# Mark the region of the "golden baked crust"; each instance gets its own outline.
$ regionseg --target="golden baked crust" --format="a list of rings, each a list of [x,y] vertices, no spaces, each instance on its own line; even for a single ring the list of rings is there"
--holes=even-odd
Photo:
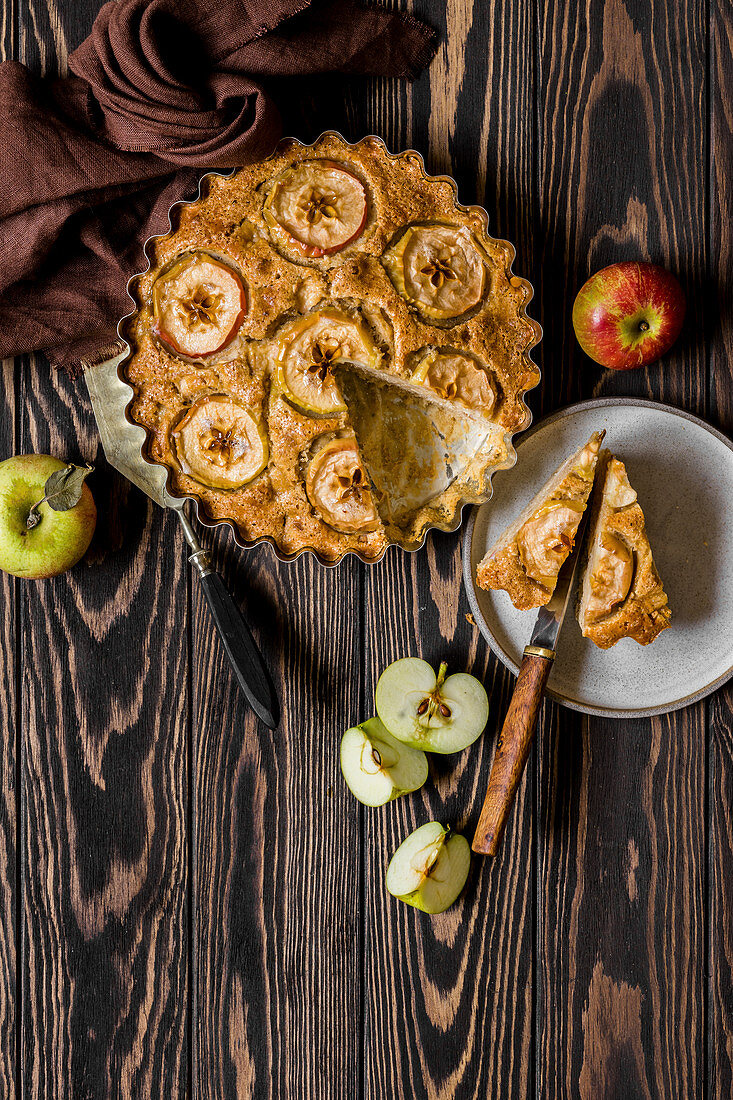
[[[572,549],[576,530],[591,493],[603,432],[595,432],[585,445],[567,459],[533,499],[515,523],[510,525],[478,565],[476,577],[478,586],[486,590],[505,590],[517,609],[527,610],[548,604],[554,591],[559,571]],[[521,550],[523,529],[554,504],[562,506],[566,501],[575,505],[568,510],[577,514],[575,522],[569,515],[570,526],[564,545],[552,554],[552,570],[541,580],[529,574]]]
[[[354,550],[366,560],[379,559],[389,541],[381,524],[373,531],[336,531],[325,522],[306,495],[304,465],[319,437],[351,430],[348,412],[323,417],[294,406],[277,381],[278,332],[296,317],[332,308],[369,330],[380,355],[378,370],[410,380],[427,354],[437,349],[459,350],[489,372],[497,396],[489,419],[501,429],[506,443],[499,455],[493,439],[483,458],[483,477],[464,494],[460,478],[427,519],[446,514],[461,499],[486,499],[491,470],[510,463],[511,435],[529,422],[523,395],[539,381],[539,373],[527,354],[539,332],[525,314],[530,286],[511,275],[512,246],[488,237],[482,211],[458,206],[450,181],[426,178],[419,156],[409,153],[393,157],[377,139],[367,139],[351,147],[335,134],[326,134],[310,147],[286,140],[267,161],[241,168],[232,177],[206,177],[201,199],[177,208],[174,230],[152,242],[150,269],[133,280],[130,290],[138,306],[123,327],[132,352],[121,370],[135,392],[128,413],[147,430],[146,457],[169,467],[171,492],[195,497],[209,521],[232,521],[246,543],[268,538],[287,556],[308,547],[329,563]],[[161,341],[154,322],[153,289],[157,279],[190,252],[203,252],[240,273],[246,290],[246,312],[235,335],[220,351],[191,360]],[[449,225],[469,233],[485,268],[482,300],[460,317],[428,320],[395,286],[382,258],[412,223]],[[273,224],[265,208],[277,180],[293,166],[318,159],[342,167],[362,182],[368,200],[363,230],[340,251],[318,256],[302,255]],[[252,482],[232,491],[206,487],[180,469],[170,435],[194,400],[206,393],[229,395],[266,426],[270,457],[266,467]]]
[[[589,638],[600,648],[609,648],[626,636],[643,645],[651,644],[662,631],[671,625],[671,612],[661,579],[654,563],[643,512],[630,485],[624,463],[605,450],[601,456],[588,538],[588,558],[583,573],[578,610],[578,618],[583,635]],[[633,566],[632,580],[627,594],[620,603],[600,618],[594,619],[587,606],[594,591],[601,593],[593,576],[598,562],[597,554],[601,539],[609,540],[619,541],[629,552]]]

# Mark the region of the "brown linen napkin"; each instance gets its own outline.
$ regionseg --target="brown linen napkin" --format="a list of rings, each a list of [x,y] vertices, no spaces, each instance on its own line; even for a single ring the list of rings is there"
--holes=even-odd
[[[102,7],[91,34],[69,58],[70,75],[64,79],[41,80],[15,61],[0,63],[0,358],[43,349],[53,363],[71,370],[115,353],[117,319],[130,308],[125,286],[130,275],[145,266],[142,246],[147,237],[167,229],[167,211],[173,202],[192,193],[204,169],[227,169],[268,155],[280,135],[280,114],[257,79],[334,72],[414,77],[432,57],[436,44],[433,30],[408,14],[364,7],[350,0],[113,0]]]

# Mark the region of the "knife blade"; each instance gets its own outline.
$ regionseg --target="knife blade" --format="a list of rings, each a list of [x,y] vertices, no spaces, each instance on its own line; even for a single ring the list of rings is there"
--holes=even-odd
[[[185,499],[172,496],[167,489],[167,470],[162,466],[147,462],[141,454],[147,435],[142,427],[132,424],[127,418],[126,409],[132,395],[131,387],[119,376],[117,368],[127,353],[124,352],[85,371],[85,379],[104,452],[109,463],[158,505],[173,510],[178,517],[190,550],[188,558],[198,575],[213,621],[238,684],[252,709],[267,727],[275,730],[279,721],[279,703],[272,681],[250,629],[219,573],[213,567],[209,554],[200,544],[196,532],[185,511]]]
[[[493,856],[498,852],[505,824],[524,769],[535,730],[546,685],[556,654],[558,641],[566,612],[575,592],[578,567],[582,558],[590,511],[589,502],[578,527],[572,551],[561,568],[553,595],[547,605],[539,609],[529,643],[525,648],[513,694],[498,741],[486,795],[472,845],[473,852]]]

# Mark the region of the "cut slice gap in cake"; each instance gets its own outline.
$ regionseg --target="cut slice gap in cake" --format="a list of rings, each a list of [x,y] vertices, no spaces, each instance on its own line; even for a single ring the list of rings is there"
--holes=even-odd
[[[373,487],[377,508],[388,538],[411,550],[424,527],[424,511],[429,508],[431,523],[439,526],[441,515],[450,516],[455,509],[454,495],[459,498],[472,489],[478,490],[477,467],[485,465],[489,452],[494,450],[497,464],[507,459],[507,447],[503,428],[486,417],[457,406],[420,386],[399,378],[390,377],[355,362],[342,362],[333,369],[359,446],[359,451]],[[476,485],[471,484],[472,475],[476,476]]]
[[[546,605],[552,597],[561,567],[571,552],[579,524],[588,502],[593,485],[600,446],[605,432],[594,432],[590,439],[564,462],[529,503],[514,523],[507,527],[477,567],[477,584],[485,590],[505,590],[517,609],[524,610]]]
[[[587,545],[587,560],[583,567],[578,606],[578,620],[583,634],[601,648],[609,648],[622,638],[629,637],[644,645],[652,643],[662,630],[671,625],[671,613],[661,579],[654,563],[643,512],[628,478],[624,463],[607,451],[602,451],[600,459]]]

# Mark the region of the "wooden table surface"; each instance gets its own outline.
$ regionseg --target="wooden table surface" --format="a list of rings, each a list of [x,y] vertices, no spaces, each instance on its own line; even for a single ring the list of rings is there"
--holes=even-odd
[[[239,553],[225,532],[210,540],[273,665],[285,716],[274,737],[260,730],[242,704],[188,567],[178,526],[105,466],[84,386],[55,375],[41,357],[4,365],[0,457],[34,450],[97,463],[92,484],[101,512],[90,560],[52,583],[2,582],[0,861],[0,1096],[66,1100],[253,1097],[259,1100],[538,1098],[717,1100],[733,1096],[733,688],[672,716],[636,721],[589,719],[547,703],[499,860],[475,863],[465,897],[444,916],[429,918],[389,898],[382,879],[389,856],[409,830],[437,816],[472,834],[512,683],[467,617],[458,535],[434,535],[419,555],[393,551],[372,568],[350,560],[329,571],[306,559],[280,566],[268,548]],[[462,200],[486,205],[494,232],[517,243],[516,269],[537,287],[532,312],[543,324],[543,386],[530,396],[535,416],[582,397],[620,395],[660,398],[733,430],[731,290],[733,142],[733,9],[729,0],[421,0],[414,6],[441,30],[441,48],[429,72],[413,85],[379,80],[315,79],[284,94],[288,130],[307,140],[333,126],[351,138],[375,131],[393,148],[418,147],[431,170],[455,175]],[[490,692],[491,718],[482,741],[456,758],[434,761],[424,791],[376,811],[356,804],[338,773],[338,743],[344,727],[371,714],[376,675],[394,658],[417,654],[475,672]],[[683,337],[662,365],[629,374],[604,372],[582,357],[569,322],[574,294],[591,270],[623,257],[656,260],[680,273],[690,305]],[[41,72],[58,68],[91,27],[97,0],[6,0],[1,28],[3,52]]]

